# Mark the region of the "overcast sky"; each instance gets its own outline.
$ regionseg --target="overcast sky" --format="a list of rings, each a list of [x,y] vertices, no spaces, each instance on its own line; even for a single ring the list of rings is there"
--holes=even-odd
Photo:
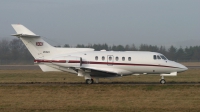
[[[98,44],[107,43],[110,45],[116,45],[120,44],[124,45],[129,44],[140,44],[165,45],[169,45],[173,43],[192,41],[200,41],[200,0],[0,0],[0,38],[15,38],[9,35],[16,33],[11,26],[11,24],[16,23],[22,24],[38,35],[45,37],[47,37],[44,39],[54,45],[60,45],[69,44],[73,46],[77,44]]]

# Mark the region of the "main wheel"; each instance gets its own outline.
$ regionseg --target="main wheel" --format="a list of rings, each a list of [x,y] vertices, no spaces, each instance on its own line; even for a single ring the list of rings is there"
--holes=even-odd
[[[160,82],[161,84],[165,84],[166,83],[165,79],[161,79]]]
[[[94,80],[92,79],[86,79],[86,84],[93,84]]]

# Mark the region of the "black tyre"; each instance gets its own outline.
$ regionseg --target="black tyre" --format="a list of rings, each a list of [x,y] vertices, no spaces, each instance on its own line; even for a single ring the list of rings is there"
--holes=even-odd
[[[86,84],[93,84],[94,80],[92,79],[86,79]]]
[[[166,83],[165,79],[161,79],[160,82],[160,84],[165,84]]]

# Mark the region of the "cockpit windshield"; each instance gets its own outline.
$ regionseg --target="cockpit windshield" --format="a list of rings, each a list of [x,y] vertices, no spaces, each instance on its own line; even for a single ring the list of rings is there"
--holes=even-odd
[[[153,55],[153,59],[156,60],[161,60],[159,59],[168,60],[164,55]]]
[[[159,55],[157,55],[157,59],[161,59]]]
[[[167,58],[165,56],[161,55],[160,56],[161,58],[165,60],[167,60]]]

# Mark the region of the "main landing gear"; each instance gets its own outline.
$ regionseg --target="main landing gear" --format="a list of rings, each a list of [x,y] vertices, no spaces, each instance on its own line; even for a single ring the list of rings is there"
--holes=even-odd
[[[93,84],[94,82],[94,80],[92,79],[86,79],[86,84]]]
[[[160,84],[165,84],[166,82],[164,78],[164,76],[162,76],[160,80]]]
[[[94,82],[94,80],[92,79],[86,79],[85,82],[86,80],[86,84],[93,84]],[[95,82],[98,83],[99,83],[99,78],[95,78]]]

